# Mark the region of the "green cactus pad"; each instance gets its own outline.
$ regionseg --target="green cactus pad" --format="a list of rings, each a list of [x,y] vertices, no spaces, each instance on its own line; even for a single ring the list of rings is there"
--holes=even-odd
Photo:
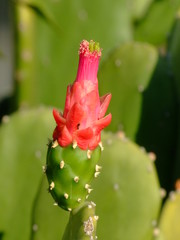
[[[180,238],[180,230],[179,226],[180,218],[180,192],[171,192],[169,198],[167,199],[165,204],[163,208],[160,220],[160,231],[165,240],[179,240]]]
[[[57,204],[64,209],[70,211],[78,206],[83,203],[86,198],[87,198],[91,191],[90,183],[92,179],[96,174],[97,167],[97,163],[100,157],[101,149],[102,148],[98,147],[92,151],[87,150],[87,151],[79,149],[77,146],[74,150],[73,146],[69,146],[65,148],[63,148],[58,145],[53,148],[53,143],[50,143],[48,150],[47,157],[46,174],[48,179],[49,185],[49,190]]]
[[[4,232],[3,240],[17,239],[20,240],[27,240],[31,239],[31,230],[35,226],[36,228],[36,222],[32,222],[32,210],[35,204],[36,196],[41,182],[42,172],[42,165],[44,164],[46,156],[46,145],[48,136],[52,133],[54,121],[51,115],[52,109],[43,107],[36,108],[38,109],[22,110],[17,112],[10,116],[4,116],[0,129],[1,142],[0,147],[0,216],[0,232]],[[44,189],[46,195],[48,195],[46,189]]]
[[[153,162],[154,158],[153,154],[148,155],[143,148],[139,147],[126,138],[122,132],[118,133],[117,135],[110,133],[104,133],[102,137],[104,148],[100,163],[102,166],[102,172],[98,179],[94,183],[94,191],[90,197],[96,204],[96,213],[99,217],[99,220],[97,228],[97,236],[101,239],[106,240],[110,239],[117,240],[123,239],[124,240],[152,240],[154,229],[154,223],[157,222],[159,212],[161,203],[160,189],[155,168]]]
[[[34,204],[34,206],[31,213],[31,220],[32,224],[31,231],[31,240],[58,240],[62,239],[63,234],[67,224],[69,217],[69,212],[65,211],[59,207],[55,205],[54,204],[54,200],[50,194],[48,194],[47,190],[48,182],[47,178],[45,174],[42,174],[42,181],[37,192],[36,197]]]

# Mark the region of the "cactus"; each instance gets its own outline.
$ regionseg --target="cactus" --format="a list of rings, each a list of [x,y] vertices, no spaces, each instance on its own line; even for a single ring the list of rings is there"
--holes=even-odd
[[[104,116],[111,99],[111,93],[99,98],[97,74],[99,62],[99,58],[101,57],[101,50],[98,43],[91,41],[90,42],[83,40],[80,45],[79,54],[79,65],[76,78],[73,84],[67,87],[67,93],[64,110],[63,114],[54,109],[53,114],[57,125],[53,134],[53,141],[49,146],[47,156],[47,164],[45,168],[49,183],[49,189],[56,202],[56,204],[65,209],[71,211],[84,201],[88,196],[92,190],[90,187],[90,183],[93,177],[96,177],[99,173],[100,168],[97,164],[100,157],[100,153],[102,149],[101,136],[101,130],[107,126],[111,120],[111,113],[104,117]]]
[[[166,201],[164,207],[163,207],[159,225],[160,231],[160,237],[165,240],[179,240],[180,238],[180,231],[178,223],[180,219],[180,194],[177,190],[176,192],[171,192],[169,197]]]
[[[84,205],[79,208],[77,208],[73,211],[71,212],[69,220],[64,234],[62,240],[71,240],[75,239],[82,240],[93,240],[97,239],[96,232],[96,227],[98,218],[99,217],[95,215],[95,206],[94,204],[90,202],[86,202]]]
[[[103,117],[111,98],[109,93],[99,99],[96,80],[97,66],[91,72],[91,62],[80,65],[75,82],[68,86],[64,112],[54,109],[53,113],[56,124],[53,132],[52,111],[46,108],[19,111],[11,117],[4,116],[0,128],[1,143],[0,148],[0,186],[1,190],[0,205],[0,239],[7,240],[15,239],[24,240],[94,239],[98,239],[149,240],[175,240],[180,238],[178,226],[179,190],[171,194],[160,212],[161,200],[166,191],[160,188],[154,164],[155,154],[145,152],[152,151],[157,155],[156,165],[161,184],[169,192],[174,182],[179,176],[179,133],[178,129],[179,109],[179,35],[179,11],[171,36],[169,32],[174,20],[175,13],[180,5],[179,0],[146,1],[138,0],[132,1],[90,2],[79,1],[75,6],[73,1],[29,0],[13,1],[15,8],[15,64],[16,92],[19,104],[32,105],[42,103],[63,107],[66,85],[74,74],[77,61],[75,50],[80,38],[95,38],[101,41],[105,56],[99,74],[101,92],[111,91],[113,95],[110,111],[113,115],[112,125],[108,128],[115,133],[104,132],[101,139],[101,130],[111,122],[111,114]],[[85,54],[89,43],[88,54],[95,56],[98,63],[101,50],[98,43],[84,41],[82,48]],[[49,142],[47,158],[45,163],[45,146],[48,135],[54,138]],[[126,42],[133,39],[140,41],[148,41],[148,43]],[[132,140],[145,147],[146,150],[133,143]],[[43,170],[47,175],[42,175],[41,168],[44,164]],[[84,75],[84,65],[89,70]],[[0,115],[10,111],[6,108]],[[167,35],[169,37],[168,47],[166,43]],[[87,203],[86,198],[92,190],[90,195]],[[158,57],[157,45],[160,50]],[[87,112],[88,120],[84,118]],[[94,93],[89,94],[90,88]],[[89,79],[93,80],[91,85]]]
[[[100,162],[102,166],[102,172],[96,182],[95,180],[93,187],[95,189],[90,197],[96,204],[96,213],[99,217],[97,228],[97,236],[101,239],[112,239],[117,240],[121,239],[126,240],[132,240],[151,240],[154,232],[154,223],[157,223],[161,204],[160,187],[158,182],[157,175],[153,162],[154,156],[152,153],[148,155],[145,151],[126,138],[122,132],[115,134],[104,132],[102,137],[104,148]]]

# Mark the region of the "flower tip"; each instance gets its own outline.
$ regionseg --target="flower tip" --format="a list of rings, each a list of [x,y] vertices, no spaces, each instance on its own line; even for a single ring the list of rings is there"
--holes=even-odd
[[[101,55],[101,51],[102,49],[100,47],[99,42],[95,42],[92,40],[91,39],[89,43],[87,40],[83,40],[80,44],[79,55],[90,56],[96,56],[100,57]]]
[[[94,42],[92,39],[89,43],[89,50],[92,54],[95,50],[97,53],[101,52],[101,51],[100,47],[99,42]]]

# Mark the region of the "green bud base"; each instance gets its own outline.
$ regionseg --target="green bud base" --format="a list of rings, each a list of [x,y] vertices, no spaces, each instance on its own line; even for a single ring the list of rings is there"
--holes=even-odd
[[[87,151],[81,149],[77,147],[75,149],[71,146],[63,148],[58,145],[54,147],[53,143],[50,143],[48,148],[47,159],[47,164],[44,170],[47,176],[49,184],[49,191],[55,200],[55,204],[66,210],[70,211],[75,208],[79,206],[87,199],[89,195],[92,190],[90,186],[91,181],[93,178],[98,176],[100,167],[97,164],[101,154],[101,148],[98,146],[95,150],[91,151],[87,150]]]

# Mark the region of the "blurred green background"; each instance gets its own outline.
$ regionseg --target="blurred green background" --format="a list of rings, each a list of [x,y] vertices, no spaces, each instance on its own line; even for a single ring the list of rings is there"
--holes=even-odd
[[[42,176],[41,167],[45,162],[47,139],[51,137],[55,124],[52,118],[51,111],[52,106],[63,109],[67,85],[75,80],[78,63],[78,50],[80,42],[84,39],[98,41],[103,50],[98,74],[100,95],[110,92],[112,93],[112,100],[108,111],[112,112],[113,120],[108,130],[113,132],[124,131],[129,141],[135,142],[140,147],[148,152],[154,152],[157,158],[155,163],[159,180],[158,179],[155,188],[159,189],[158,180],[167,193],[173,191],[175,183],[180,177],[180,126],[179,122],[180,104],[180,0],[109,0],[105,1],[61,0],[0,0],[0,116],[1,120],[0,135],[0,239],[61,239],[68,217],[67,213],[52,206],[53,201],[45,190],[47,186],[46,180]],[[112,237],[112,239],[135,240],[143,240],[154,239],[153,230],[149,235],[135,234],[131,236]],[[155,236],[155,239],[180,240],[180,234],[177,229],[177,235],[165,234]],[[129,226],[133,225],[136,215],[129,217]],[[156,214],[158,224],[158,211],[160,204],[158,199]],[[162,232],[165,226],[164,220],[160,221],[160,229],[162,224]],[[130,181],[128,176],[124,176],[126,182]],[[145,220],[142,218],[138,226]],[[136,196],[132,197],[132,203]]]

